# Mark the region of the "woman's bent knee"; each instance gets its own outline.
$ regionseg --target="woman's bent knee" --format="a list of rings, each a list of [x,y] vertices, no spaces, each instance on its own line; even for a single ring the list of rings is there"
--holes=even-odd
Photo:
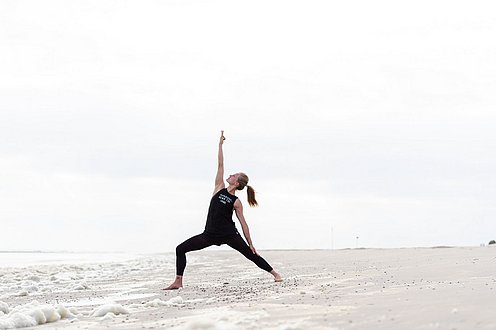
[[[186,253],[186,252],[183,245],[181,244],[177,246],[176,249],[176,255],[181,255]]]

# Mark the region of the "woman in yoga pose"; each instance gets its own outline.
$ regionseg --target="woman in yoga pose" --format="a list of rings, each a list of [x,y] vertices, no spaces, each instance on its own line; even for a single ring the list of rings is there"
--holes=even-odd
[[[257,266],[273,275],[276,282],[282,281],[281,277],[257,252],[252,243],[248,226],[243,215],[243,207],[241,202],[235,195],[236,190],[241,190],[247,188],[248,200],[249,206],[257,206],[254,189],[248,185],[248,178],[246,174],[242,173],[238,173],[231,175],[227,178],[228,187],[226,188],[223,180],[224,170],[222,145],[225,139],[222,131],[219,143],[218,156],[218,168],[215,183],[215,187],[213,196],[211,200],[204,232],[188,239],[176,247],[176,277],[173,283],[163,290],[169,290],[181,288],[183,275],[186,264],[186,253],[191,251],[200,250],[212,245],[219,245],[226,244],[243,254],[246,258],[254,262]],[[232,218],[233,209],[241,225],[243,233],[248,243],[245,242],[237,230]]]

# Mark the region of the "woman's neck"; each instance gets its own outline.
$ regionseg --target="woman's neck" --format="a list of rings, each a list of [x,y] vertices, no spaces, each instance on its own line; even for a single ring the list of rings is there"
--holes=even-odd
[[[231,185],[230,185],[226,188],[227,190],[230,194],[235,195],[236,187]]]

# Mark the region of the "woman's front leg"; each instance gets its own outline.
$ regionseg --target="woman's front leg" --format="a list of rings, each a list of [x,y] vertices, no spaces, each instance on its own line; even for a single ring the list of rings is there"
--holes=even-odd
[[[169,290],[182,288],[183,284],[182,280],[187,261],[186,258],[186,253],[192,251],[200,250],[209,246],[214,245],[203,233],[192,237],[180,244],[176,248],[176,277],[173,283],[167,287],[162,290]]]

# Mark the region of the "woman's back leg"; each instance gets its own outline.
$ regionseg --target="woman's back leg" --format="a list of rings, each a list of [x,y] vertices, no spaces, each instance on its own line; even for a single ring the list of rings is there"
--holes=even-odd
[[[237,235],[232,238],[228,239],[226,242],[229,246],[238,251],[242,254],[248,259],[255,263],[258,267],[270,273],[273,269],[268,263],[265,259],[258,255],[253,253],[253,252],[247,244],[239,234],[235,234]]]

